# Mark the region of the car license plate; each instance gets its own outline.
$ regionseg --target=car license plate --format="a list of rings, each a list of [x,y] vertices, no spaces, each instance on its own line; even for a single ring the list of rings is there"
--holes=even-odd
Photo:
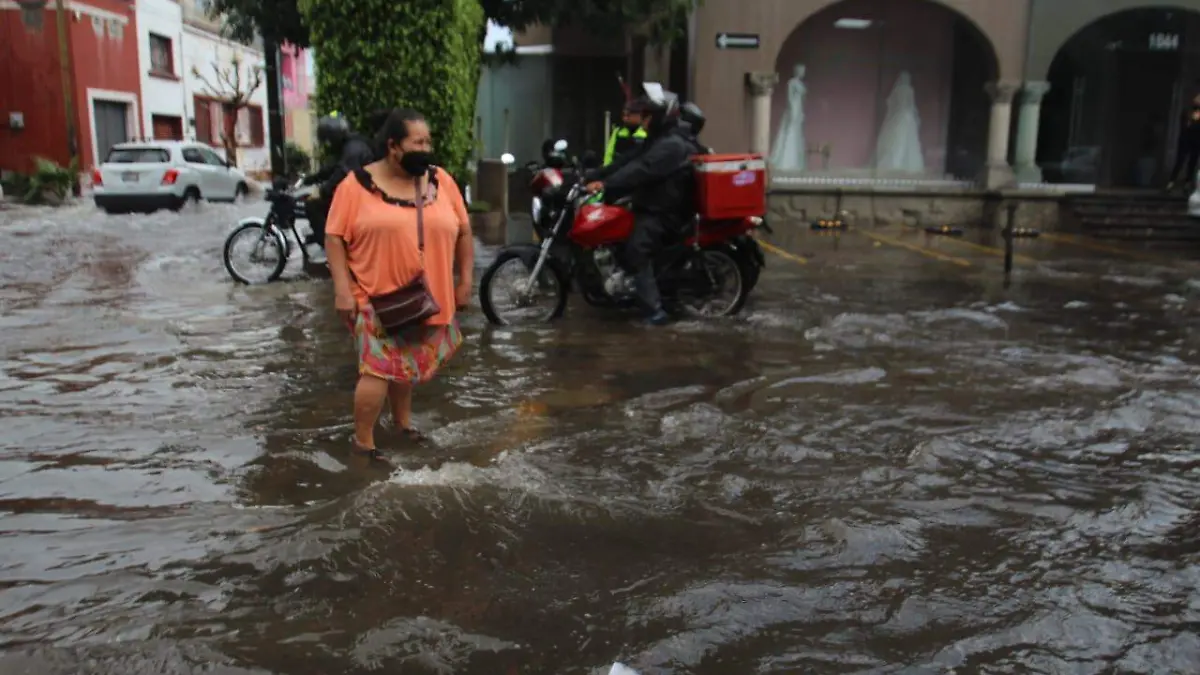
[[[123,172],[122,175],[122,180],[126,182],[137,182],[139,178],[139,174],[136,172]]]

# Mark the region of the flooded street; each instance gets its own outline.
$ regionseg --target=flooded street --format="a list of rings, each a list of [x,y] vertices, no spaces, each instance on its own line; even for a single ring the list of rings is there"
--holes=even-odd
[[[231,283],[219,257],[224,236],[238,217],[266,213],[263,204],[128,217],[106,217],[89,206],[0,213],[0,674],[604,674],[616,660],[648,674],[839,673],[1195,673],[1200,662],[1200,269],[1195,255],[1110,251],[1066,238],[1021,242],[1012,286],[1005,289],[994,242],[970,234],[962,243],[886,229],[823,236],[777,223],[767,272],[741,318],[650,330],[572,299],[566,319],[549,327],[488,329],[477,308],[463,319],[468,342],[440,379],[416,392],[416,421],[434,441],[420,449],[381,432],[395,469],[349,456],[350,400],[356,374],[352,342],[334,316],[330,282],[305,278],[295,262],[280,283],[248,288]]]

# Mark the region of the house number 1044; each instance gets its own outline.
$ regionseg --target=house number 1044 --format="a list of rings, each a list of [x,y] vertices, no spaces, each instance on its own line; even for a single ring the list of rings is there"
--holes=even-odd
[[[1149,35],[1149,49],[1155,51],[1169,51],[1178,50],[1180,38],[1178,34],[1170,33],[1154,33]]]

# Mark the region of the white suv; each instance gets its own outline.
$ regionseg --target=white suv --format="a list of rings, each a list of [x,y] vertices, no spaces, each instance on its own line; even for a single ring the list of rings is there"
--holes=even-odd
[[[187,203],[201,200],[233,202],[249,193],[249,186],[245,174],[225,161],[208,146],[192,142],[170,141],[142,141],[116,144],[104,160],[92,173],[93,195],[96,205],[109,213],[136,211],[148,212],[164,208],[177,210]]]

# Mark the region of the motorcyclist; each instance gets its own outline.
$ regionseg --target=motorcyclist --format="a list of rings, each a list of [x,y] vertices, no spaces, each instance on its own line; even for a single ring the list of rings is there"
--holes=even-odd
[[[305,179],[304,185],[320,184],[317,197],[308,201],[306,209],[312,233],[305,241],[306,245],[314,243],[324,246],[325,234],[325,224],[334,191],[343,179],[356,169],[371,163],[376,159],[376,153],[366,138],[353,132],[348,122],[335,111],[319,119],[317,127],[317,141],[326,148],[326,157],[334,158],[319,171]]]
[[[643,109],[643,102],[636,98],[627,102],[623,108],[621,125],[613,129],[606,146],[603,165],[608,166],[621,157],[635,151],[644,143],[648,133],[646,129],[647,111]]]
[[[699,135],[707,122],[702,110],[694,103],[688,102],[681,106],[679,117],[679,126],[693,146],[693,153],[698,155],[713,154],[713,150],[699,141]]]
[[[635,271],[635,291],[651,325],[665,324],[669,318],[663,307],[653,268],[653,259],[669,234],[681,230],[687,221],[687,213],[691,208],[693,178],[690,158],[694,153],[693,144],[677,123],[678,98],[655,83],[646,83],[643,87],[646,93],[637,102],[646,112],[647,140],[637,152],[621,158],[589,175],[588,190],[594,193],[603,190],[609,200],[629,193],[634,217],[634,230],[626,245],[628,261]]]

